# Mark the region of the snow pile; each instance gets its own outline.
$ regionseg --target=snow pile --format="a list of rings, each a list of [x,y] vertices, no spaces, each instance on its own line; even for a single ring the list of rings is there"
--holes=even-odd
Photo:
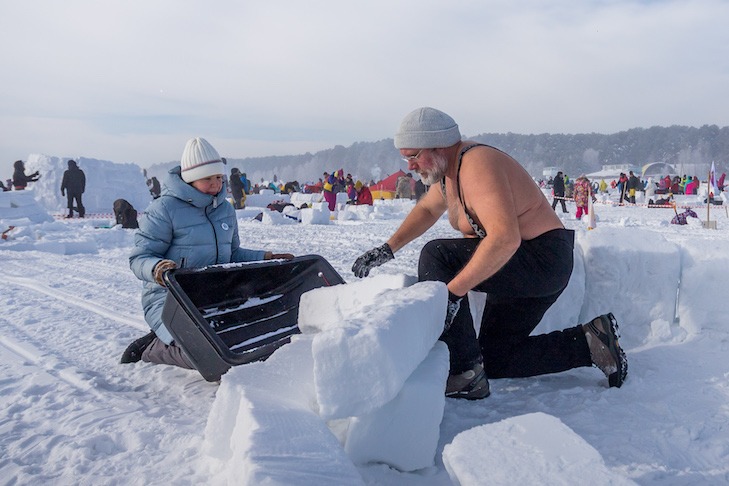
[[[73,158],[86,176],[86,186],[82,199],[87,215],[95,213],[104,214],[113,214],[113,203],[116,199],[123,198],[130,202],[141,213],[152,200],[142,170],[138,165],[130,163],[125,164],[83,157]],[[26,163],[26,173],[39,171],[41,176],[39,180],[31,184],[36,194],[37,201],[50,213],[67,214],[67,198],[61,195],[60,189],[64,171],[68,169],[68,157],[59,157],[36,154],[30,154]]]

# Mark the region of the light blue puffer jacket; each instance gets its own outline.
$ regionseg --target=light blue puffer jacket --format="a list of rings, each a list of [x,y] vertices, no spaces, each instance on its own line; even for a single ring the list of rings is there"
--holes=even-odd
[[[182,180],[179,166],[170,170],[163,183],[162,195],[151,203],[139,221],[139,228],[135,234],[135,246],[130,256],[130,269],[143,282],[142,303],[146,322],[164,344],[170,344],[173,338],[162,322],[162,310],[168,290],[154,281],[153,272],[155,265],[162,259],[173,260],[179,268],[192,268],[224,263],[263,260],[266,251],[241,249],[235,210],[225,198],[226,192],[225,183],[216,197],[204,194]]]

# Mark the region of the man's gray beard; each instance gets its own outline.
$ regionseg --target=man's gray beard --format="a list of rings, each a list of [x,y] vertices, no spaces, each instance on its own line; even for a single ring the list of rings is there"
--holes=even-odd
[[[448,164],[447,157],[441,153],[432,152],[431,159],[433,162],[433,167],[429,173],[421,173],[421,179],[424,184],[429,186],[438,182],[443,178],[447,170]]]

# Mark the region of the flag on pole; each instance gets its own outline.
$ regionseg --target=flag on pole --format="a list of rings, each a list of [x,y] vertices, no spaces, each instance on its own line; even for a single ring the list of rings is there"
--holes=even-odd
[[[716,176],[715,165],[714,161],[712,161],[711,168],[709,175],[709,191],[713,193],[714,197],[719,197],[720,192],[718,188]]]

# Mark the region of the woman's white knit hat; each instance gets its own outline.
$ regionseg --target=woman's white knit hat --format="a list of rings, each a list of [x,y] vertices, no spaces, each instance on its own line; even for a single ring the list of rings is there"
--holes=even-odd
[[[224,174],[224,163],[218,153],[212,145],[203,138],[197,137],[187,141],[181,159],[181,177],[187,183],[215,175]]]
[[[399,149],[424,149],[449,147],[461,141],[461,135],[457,124],[449,115],[436,109],[428,107],[422,107],[411,112],[403,119],[394,138],[394,146]]]

